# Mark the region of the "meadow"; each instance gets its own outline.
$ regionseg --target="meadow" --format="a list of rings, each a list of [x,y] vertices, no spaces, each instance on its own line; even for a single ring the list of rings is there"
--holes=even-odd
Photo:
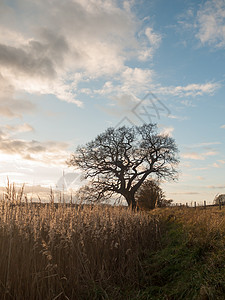
[[[8,187],[0,202],[0,299],[47,299],[142,299],[224,299],[225,291],[225,209],[211,208],[206,209],[182,207],[156,209],[149,212],[134,212],[123,207],[118,207],[96,205],[77,206],[62,204],[55,205],[53,194],[49,204],[35,203],[28,202],[22,191],[15,191],[12,187]]]

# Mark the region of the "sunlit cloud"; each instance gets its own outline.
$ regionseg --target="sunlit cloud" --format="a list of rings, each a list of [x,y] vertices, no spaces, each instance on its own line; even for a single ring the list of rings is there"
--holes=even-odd
[[[138,68],[133,68],[127,67],[122,74],[122,78],[121,78],[123,83],[122,84],[121,89],[123,92],[127,92],[132,91],[137,93],[139,89],[139,93],[140,91],[140,86],[143,90],[143,87],[146,91],[148,89],[149,85],[152,81],[153,73],[153,71],[148,69],[146,70],[145,70]]]
[[[205,178],[201,176],[197,176],[196,178],[201,181],[205,180]]]
[[[183,153],[182,152],[181,157],[187,159],[200,160],[204,160],[205,158],[204,156],[195,152],[190,152],[192,153]]]
[[[212,94],[218,89],[222,86],[221,85],[220,83],[216,83],[208,82],[209,83],[201,84],[197,84],[195,83],[184,86],[177,86],[159,87],[158,89],[158,93],[167,95],[180,96],[178,97],[189,96],[195,97],[197,96],[201,96],[205,94]]]
[[[168,127],[164,127],[161,131],[160,134],[163,135],[165,135],[172,136],[173,130],[174,132],[174,127],[170,127],[172,126]]]
[[[35,112],[36,108],[36,106],[31,102],[27,99],[26,99],[15,97],[15,89],[6,79],[2,77],[1,72],[0,74],[0,115],[4,117],[10,118],[19,117],[26,113],[31,113]]]
[[[16,13],[11,6],[10,10],[6,4],[2,4],[2,9],[8,17],[11,16],[14,21],[10,24],[6,18],[2,18],[2,23],[0,27],[0,61],[1,65],[0,70],[2,76],[12,87],[16,91],[24,91],[28,93],[48,94],[52,94],[61,100],[74,103],[81,107],[81,100],[76,98],[76,87],[77,83],[74,85],[73,75],[81,75],[79,81],[85,77],[91,80],[105,75],[112,76],[120,72],[126,72],[125,64],[127,57],[129,60],[129,53],[123,49],[130,47],[134,49],[139,48],[135,35],[135,19],[132,13],[126,9],[120,8],[112,1],[102,2],[101,5],[96,5],[95,1],[91,2],[81,1],[76,1],[64,3],[60,1],[51,2],[39,1],[38,7],[33,3],[29,3],[31,9],[35,9],[36,17],[42,25],[34,27],[29,25],[33,23],[33,19],[25,18],[24,21],[29,29],[26,33],[19,31],[20,26],[17,26],[25,11]],[[134,68],[134,80],[140,77]],[[14,38],[15,43],[12,43]]]
[[[219,160],[217,161],[221,164],[225,164],[225,159],[223,160]]]
[[[186,191],[188,192],[177,192],[171,193],[169,194],[176,195],[197,195],[201,193],[197,192],[192,192]]]
[[[11,133],[18,133],[29,132],[33,132],[35,131],[33,127],[30,125],[26,123],[22,124],[20,124],[12,126],[13,125],[5,125],[5,129]]]
[[[205,156],[214,156],[218,154],[218,152],[214,151],[209,151],[205,153],[202,154]]]
[[[214,162],[212,166],[215,168],[220,168],[221,166],[217,163],[215,161],[215,164]]]
[[[200,143],[189,145],[190,148],[199,148],[203,147],[205,148],[210,146],[219,145],[222,143],[220,142],[202,142]]]
[[[206,158],[206,157],[210,156],[214,156],[218,154],[216,151],[207,151],[209,152],[202,153],[192,152],[182,153],[181,156],[182,158],[196,160],[205,160]]]
[[[209,168],[209,166],[205,167],[197,167],[189,169],[192,171],[197,171],[208,170]]]
[[[225,185],[210,185],[206,187],[210,188],[208,189],[225,189]]]
[[[65,165],[65,161],[69,154],[68,150],[69,144],[64,142],[51,141],[47,141],[43,142],[32,140],[33,141],[28,141],[21,139],[15,138],[11,135],[16,132],[21,132],[32,131],[33,129],[30,125],[26,124],[15,126],[5,126],[5,128],[2,128],[0,132],[0,156],[5,155],[15,157],[19,157],[24,160],[28,160],[34,163],[41,163],[47,165],[53,164],[60,165]]]
[[[159,114],[164,127],[158,127],[162,134],[178,137],[178,146],[181,150],[181,182],[196,181],[196,185],[209,176],[211,171],[219,176],[224,166],[224,158],[219,152],[223,144],[222,136],[225,126],[219,112],[217,124],[216,114],[208,115],[210,96],[216,109],[222,94],[223,82],[219,62],[220,56],[213,60],[214,56],[207,47],[223,50],[225,46],[224,21],[225,4],[222,0],[206,1],[201,4],[187,3],[174,7],[174,12],[165,16],[162,24],[155,12],[148,9],[145,2],[104,0],[39,1],[18,0],[20,1],[0,1],[0,115],[2,123],[0,129],[0,177],[2,181],[7,175],[21,184],[25,181],[36,186],[37,182],[48,187],[57,182],[66,166],[65,162],[70,154],[70,144],[66,139],[83,140],[95,135],[107,125],[114,126],[125,117],[133,124],[159,121]],[[218,132],[212,135],[213,126],[206,135],[194,136],[200,134],[198,130],[191,135],[182,134],[182,130],[192,129],[199,121],[217,125]],[[150,91],[162,100],[158,116],[151,103],[141,102],[146,110],[131,111]],[[182,41],[177,39],[177,26],[173,22],[180,13],[179,25],[182,31]],[[193,195],[197,193],[193,186],[184,186],[183,195]],[[84,127],[88,127],[88,135],[83,134]],[[188,48],[194,39],[194,47]],[[200,100],[202,105],[201,113],[197,116],[200,110]],[[196,48],[196,38],[199,46],[206,46]],[[165,106],[172,111],[165,111]],[[210,68],[211,64],[215,63],[214,67]],[[181,193],[177,198],[183,198]],[[156,10],[161,7],[157,4]]]
[[[188,117],[184,116],[172,115],[171,113],[169,116],[168,114],[168,118],[177,120],[181,121],[188,120]]]

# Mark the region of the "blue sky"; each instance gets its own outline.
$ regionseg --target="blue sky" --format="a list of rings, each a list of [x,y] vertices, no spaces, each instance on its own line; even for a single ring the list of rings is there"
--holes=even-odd
[[[65,161],[77,145],[86,143],[110,126],[115,126],[124,120],[124,124],[131,122],[137,125],[150,121],[158,124],[159,132],[168,134],[174,137],[180,151],[179,182],[162,184],[167,196],[176,202],[213,201],[215,194],[225,192],[225,156],[224,152],[225,138],[225,0],[208,1],[160,0],[144,1],[62,0],[5,0],[0,3],[0,182],[4,187],[7,176],[14,182],[35,186],[54,187],[63,172],[73,172],[66,166]],[[144,108],[149,115],[142,115]]]

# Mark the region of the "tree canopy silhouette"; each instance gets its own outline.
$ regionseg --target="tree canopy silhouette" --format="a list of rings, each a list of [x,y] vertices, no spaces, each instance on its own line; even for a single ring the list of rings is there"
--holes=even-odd
[[[177,175],[176,167],[179,162],[177,156],[178,150],[176,145],[174,139],[166,135],[158,134],[156,124],[145,124],[140,126],[113,128],[108,128],[106,131],[99,135],[92,141],[83,146],[78,146],[75,152],[67,162],[69,166],[73,166],[81,169],[85,172],[85,177],[91,179],[93,185],[103,193],[116,193],[124,196],[129,206],[136,207],[135,193],[149,176],[168,180],[175,179]]]
[[[135,196],[136,200],[138,204],[138,207],[145,210],[154,209],[158,203],[160,203],[165,196],[163,191],[159,185],[157,181],[149,179],[146,179],[138,190]]]
[[[156,180],[148,179],[144,181],[144,182],[138,190],[135,195],[135,197],[138,207],[143,210],[148,210],[153,209],[156,207],[163,207],[170,206],[173,201],[172,199],[167,199],[166,200],[164,191],[162,189],[159,184]]]

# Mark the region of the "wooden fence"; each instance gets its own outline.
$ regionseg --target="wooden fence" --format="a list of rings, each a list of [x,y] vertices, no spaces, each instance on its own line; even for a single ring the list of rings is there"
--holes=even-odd
[[[207,204],[206,200],[205,202],[204,200],[203,204],[200,204],[196,202],[183,204],[181,203],[176,203],[171,205],[172,207],[176,206],[177,207],[187,207],[194,208],[196,209],[197,207],[206,209],[208,207],[218,207],[221,211],[222,207],[225,207],[225,202],[221,201],[220,200],[218,204]]]

